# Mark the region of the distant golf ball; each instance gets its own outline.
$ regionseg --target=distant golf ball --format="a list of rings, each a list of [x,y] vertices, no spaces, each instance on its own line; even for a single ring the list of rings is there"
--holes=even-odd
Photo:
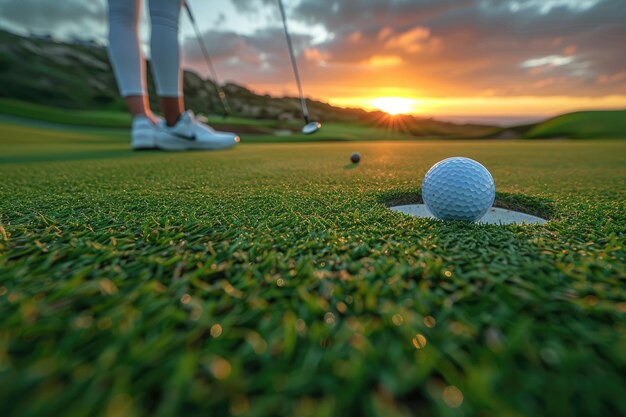
[[[361,159],[361,155],[360,154],[355,152],[355,153],[352,154],[350,158],[351,162],[357,164],[355,163],[359,163]]]
[[[422,196],[425,204],[431,213],[438,218],[445,220],[456,220],[475,221],[483,217],[492,206],[495,198],[495,185],[492,175],[483,165],[471,159],[462,157],[455,157],[443,160],[434,165],[425,175],[422,185]]]

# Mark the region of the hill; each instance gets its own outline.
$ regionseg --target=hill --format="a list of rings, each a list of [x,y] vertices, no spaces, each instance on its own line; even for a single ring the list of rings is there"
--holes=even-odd
[[[5,103],[0,109],[0,113],[24,117],[23,102],[57,108],[93,112],[87,117],[72,118],[75,123],[82,123],[93,119],[94,111],[99,120],[107,119],[105,125],[115,124],[124,119],[116,116],[106,116],[106,113],[125,111],[125,105],[119,96],[105,47],[87,42],[66,43],[45,37],[24,37],[0,29],[0,98]],[[340,108],[318,101],[308,100],[311,114],[316,118],[325,122],[353,123],[372,127],[377,126],[413,137],[476,138],[492,135],[501,129],[491,126],[468,124],[457,124],[406,115],[391,117],[382,112]],[[223,86],[234,114],[235,118],[266,120],[289,124],[301,119],[299,100],[293,97],[273,97],[269,95],[259,95],[240,85],[229,83]],[[216,116],[222,112],[213,82],[202,78],[196,73],[184,71],[184,88],[187,106],[197,113]],[[156,96],[149,70],[148,83],[153,107],[157,109]],[[37,112],[30,112],[30,116],[37,116]]]
[[[626,110],[619,111],[583,111],[570,113],[558,116],[536,125],[526,132],[524,137],[529,139],[544,138],[562,138],[585,139],[612,138],[626,138]]]

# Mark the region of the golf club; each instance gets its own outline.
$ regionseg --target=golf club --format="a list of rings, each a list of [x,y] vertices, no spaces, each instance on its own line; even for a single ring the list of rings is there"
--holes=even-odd
[[[309,112],[303,92],[299,73],[296,60],[294,54],[293,47],[287,24],[286,14],[284,9],[283,0],[278,0],[279,7],[281,14],[289,53],[293,70],[299,93],[303,115],[305,121],[305,125],[302,129],[302,134],[311,134],[317,132],[321,127],[321,123],[317,121],[311,121]]]
[[[210,57],[207,49],[202,39],[200,31],[197,25],[192,11],[187,0],[184,4],[187,14],[195,32],[199,44],[212,77],[216,90],[224,111],[224,119],[230,115],[230,108],[224,91],[220,85],[217,73]]]

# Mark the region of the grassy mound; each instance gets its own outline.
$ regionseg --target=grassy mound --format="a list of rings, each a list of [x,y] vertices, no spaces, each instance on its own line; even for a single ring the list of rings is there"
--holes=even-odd
[[[626,110],[620,111],[586,111],[570,113],[559,116],[539,124],[526,133],[525,137],[530,139],[541,138],[557,138],[561,137],[577,139],[620,138],[626,138]]]
[[[186,416],[223,415],[252,416],[460,416],[590,416],[625,415],[626,333],[625,243],[626,217],[626,141],[560,142],[454,141],[275,144],[243,144],[233,151],[209,153],[129,152],[127,134],[53,130],[6,125],[0,138],[0,408],[6,416]],[[544,226],[486,226],[415,218],[390,211],[383,203],[393,197],[419,195],[419,180],[434,162],[456,154],[475,158],[492,170],[502,201],[539,208],[547,201],[553,221]],[[347,165],[354,149],[364,156],[358,167]]]

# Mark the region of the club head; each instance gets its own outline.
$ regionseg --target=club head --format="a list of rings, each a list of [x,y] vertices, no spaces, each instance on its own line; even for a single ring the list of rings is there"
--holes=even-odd
[[[306,124],[302,129],[302,133],[306,135],[309,135],[314,133],[318,131],[321,127],[322,126],[320,122],[314,121]]]

